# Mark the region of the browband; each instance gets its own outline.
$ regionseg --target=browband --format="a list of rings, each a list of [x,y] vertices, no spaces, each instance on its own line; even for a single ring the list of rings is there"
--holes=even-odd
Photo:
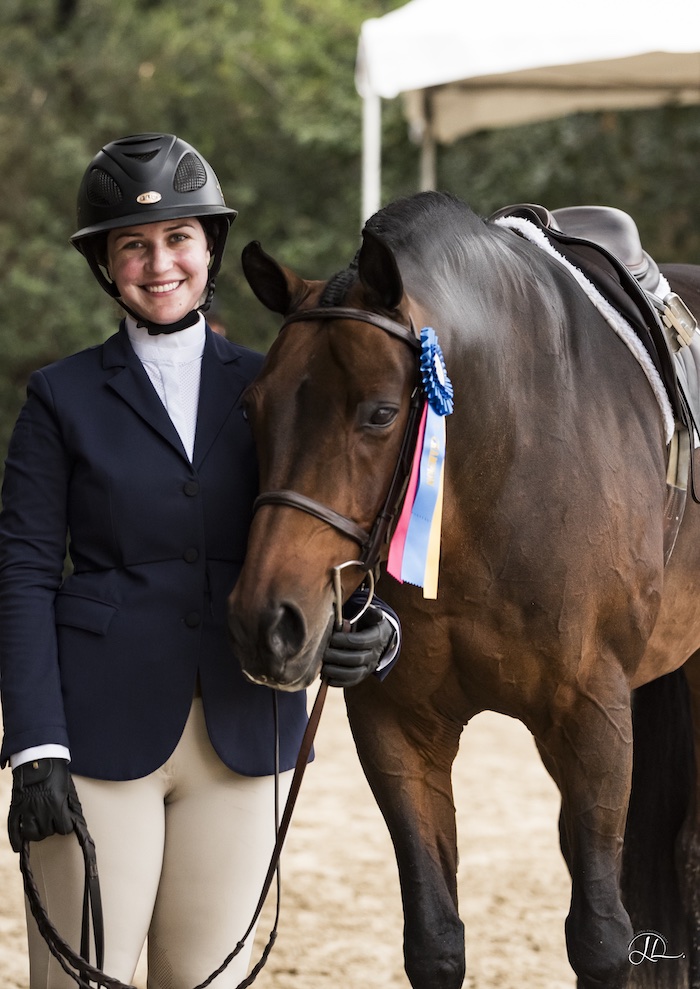
[[[318,307],[306,310],[297,310],[286,317],[280,329],[284,329],[289,323],[311,320],[334,319],[350,319],[356,321],[361,321],[377,327],[403,340],[418,351],[422,348],[412,320],[409,327],[382,315],[368,311],[346,307]]]

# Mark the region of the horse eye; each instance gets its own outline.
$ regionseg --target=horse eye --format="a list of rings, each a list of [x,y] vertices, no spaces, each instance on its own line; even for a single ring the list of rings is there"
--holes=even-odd
[[[374,410],[369,419],[371,425],[383,427],[387,426],[394,422],[398,414],[398,409],[392,406],[383,406]]]

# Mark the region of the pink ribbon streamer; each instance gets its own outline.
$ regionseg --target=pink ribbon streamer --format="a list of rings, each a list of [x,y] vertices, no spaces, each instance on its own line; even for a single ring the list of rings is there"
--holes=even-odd
[[[404,583],[401,574],[405,543],[418,483],[428,406],[426,402],[423,409],[409,481],[400,517],[390,544],[387,565],[387,572],[398,581]]]

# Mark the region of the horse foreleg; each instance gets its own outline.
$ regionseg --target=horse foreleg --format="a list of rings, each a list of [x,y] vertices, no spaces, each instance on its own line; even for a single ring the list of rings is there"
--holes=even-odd
[[[678,871],[688,923],[689,964],[688,989],[700,989],[700,650],[689,659],[684,668],[689,687],[690,711],[693,738],[694,758],[691,768],[694,778],[691,788],[691,798],[687,816],[679,841],[677,853]]]
[[[464,927],[459,917],[457,899],[457,852],[455,814],[451,782],[451,768],[458,746],[462,726],[438,719],[419,721],[388,701],[381,693],[381,686],[368,681],[345,693],[350,722],[362,767],[390,832],[397,858],[404,914],[404,955],[406,972],[413,989],[460,989],[465,975]]]
[[[545,764],[560,789],[562,800],[560,825],[563,852],[572,877],[571,907],[566,923],[566,936],[569,960],[577,976],[579,989],[625,989],[630,971],[628,952],[633,933],[630,920],[621,902],[619,881],[625,821],[631,783],[632,737],[629,692],[625,683],[611,684],[609,670],[605,684],[589,681],[584,690],[558,691],[546,730],[536,733]]]

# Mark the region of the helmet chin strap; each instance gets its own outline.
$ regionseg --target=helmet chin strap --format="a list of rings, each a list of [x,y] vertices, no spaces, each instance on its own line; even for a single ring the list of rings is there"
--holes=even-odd
[[[150,321],[143,318],[137,318],[137,326],[144,327],[148,330],[149,335],[171,334],[187,328],[195,324],[199,319],[200,314],[199,310],[193,310],[176,322],[168,324],[161,324]]]
[[[126,305],[120,297],[115,296],[115,301],[135,320],[138,327],[146,328],[149,335],[171,334],[187,328],[195,324],[199,319],[200,313],[204,313],[209,309],[215,290],[215,280],[211,279],[208,284],[206,297],[202,305],[186,314],[178,321],[166,324],[158,323],[147,319]]]

